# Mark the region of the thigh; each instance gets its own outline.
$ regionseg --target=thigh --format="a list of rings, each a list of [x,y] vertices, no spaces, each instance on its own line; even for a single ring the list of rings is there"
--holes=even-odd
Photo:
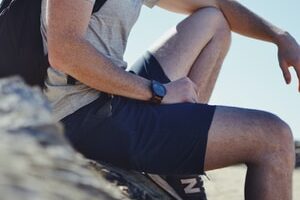
[[[114,126],[118,127],[116,134],[122,135],[120,142],[123,143],[123,147],[118,149],[128,153],[129,168],[150,173],[172,175],[197,174],[203,174],[204,170],[204,159],[207,141],[208,130],[210,126],[215,108],[216,107],[204,104],[183,103],[156,105],[141,101],[129,99],[122,97],[118,97],[118,102],[112,106],[115,106],[113,116]]]
[[[170,80],[163,70],[162,67],[155,57],[148,51],[146,51],[133,65],[129,66],[129,67],[127,70],[145,78],[149,80],[155,80],[165,84],[166,83],[170,82]]]
[[[279,125],[283,122],[276,116],[267,112],[255,110],[221,106],[217,106],[209,132],[208,137],[205,161],[205,170],[211,170],[229,166],[236,164],[249,163],[255,162],[262,154],[267,144],[272,143],[273,136],[275,136],[276,130],[280,129]]]
[[[163,70],[172,81],[187,76],[191,68],[201,52],[211,40],[221,24],[225,22],[224,16],[222,14],[219,10],[212,8],[205,8],[198,11],[186,18],[175,27],[172,28],[148,49],[154,56],[162,66]]]

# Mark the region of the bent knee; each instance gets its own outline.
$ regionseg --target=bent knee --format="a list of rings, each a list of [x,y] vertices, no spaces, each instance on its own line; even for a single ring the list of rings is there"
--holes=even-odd
[[[216,28],[220,28],[230,29],[230,28],[229,24],[221,10],[218,9],[213,7],[206,7],[198,10],[192,14],[192,17],[199,17],[203,18],[203,15],[209,19],[210,25],[212,24],[216,26]]]
[[[282,119],[275,115],[270,113],[264,112],[261,117],[264,120],[261,120],[262,125],[264,134],[263,135],[264,145],[264,149],[267,154],[272,154],[278,157],[278,158],[282,158],[286,159],[286,161],[291,163],[294,162],[294,154],[295,156],[294,147],[294,141],[292,132],[290,126],[284,121]]]
[[[249,160],[249,163],[266,163],[264,162],[273,163],[278,163],[275,165],[281,165],[293,167],[295,160],[295,152],[293,136],[292,132],[288,124],[280,118],[272,113],[260,111],[251,111],[247,113],[248,118],[248,122],[252,129],[252,141],[253,151]]]
[[[206,7],[198,10],[191,15],[192,17],[196,17],[203,18],[204,16],[207,18],[207,22],[209,25],[209,27],[214,28],[215,33],[219,35],[220,36],[228,38],[230,41],[231,39],[231,29],[229,24],[221,10],[218,9],[213,7]]]
[[[281,145],[289,146],[293,144],[293,135],[290,126],[284,121],[276,115],[267,112],[263,114],[264,121],[263,119],[262,122],[263,124],[264,122],[264,129],[266,133],[266,137],[270,140],[276,143],[283,144]]]

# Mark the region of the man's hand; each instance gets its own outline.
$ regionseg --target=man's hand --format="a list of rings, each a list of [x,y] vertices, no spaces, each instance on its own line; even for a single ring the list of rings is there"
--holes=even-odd
[[[299,84],[298,89],[300,93],[300,47],[296,40],[290,35],[287,33],[285,33],[284,36],[280,37],[278,44],[278,57],[280,66],[283,73],[284,79],[288,85],[291,81],[291,75],[289,71],[289,67],[294,67],[295,70],[297,75]]]
[[[185,77],[178,80],[165,84],[165,86],[167,90],[167,94],[163,99],[162,103],[164,104],[181,103],[185,102],[194,103],[198,103],[199,101],[198,96],[197,87],[194,82],[193,82],[187,77]]]

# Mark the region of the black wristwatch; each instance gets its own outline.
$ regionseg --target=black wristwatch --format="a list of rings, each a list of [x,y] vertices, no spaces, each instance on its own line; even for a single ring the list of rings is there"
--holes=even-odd
[[[152,79],[151,84],[152,98],[150,100],[151,103],[160,104],[165,95],[166,95],[167,91],[164,85],[157,81],[153,80]]]

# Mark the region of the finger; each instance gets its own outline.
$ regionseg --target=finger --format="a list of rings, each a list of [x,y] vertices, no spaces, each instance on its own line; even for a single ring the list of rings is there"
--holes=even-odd
[[[197,100],[198,98],[196,94],[194,91],[190,91],[190,92],[185,102],[192,103],[196,103],[199,101]]]
[[[192,97],[188,98],[182,102],[189,103],[196,103],[197,102],[195,98],[196,97]]]
[[[290,84],[291,82],[291,75],[288,68],[282,68],[283,75],[285,80],[286,84]]]
[[[298,90],[300,93],[300,67],[296,68],[295,69],[297,75],[298,81]]]
[[[198,86],[191,80],[193,88],[196,92],[197,94],[198,92]]]
[[[199,94],[200,94],[198,90],[198,86],[192,81],[191,81],[195,94],[197,98],[197,102],[199,102],[199,96],[200,98]]]
[[[194,103],[193,101],[194,104],[199,103],[198,100],[199,99],[194,99]]]
[[[291,80],[291,75],[290,73],[288,64],[284,61],[281,61],[280,64],[283,75],[286,83],[289,84],[290,84]]]
[[[200,100],[199,95],[199,94],[197,90],[194,90],[194,94],[193,92],[194,97],[193,98],[195,102],[193,103],[199,103],[200,102],[199,98]]]
[[[190,94],[191,96],[190,95],[190,100],[191,100],[193,101],[189,103],[199,103],[198,88],[197,86],[190,78],[186,77],[186,80],[187,78],[190,85],[190,89],[191,89]]]

